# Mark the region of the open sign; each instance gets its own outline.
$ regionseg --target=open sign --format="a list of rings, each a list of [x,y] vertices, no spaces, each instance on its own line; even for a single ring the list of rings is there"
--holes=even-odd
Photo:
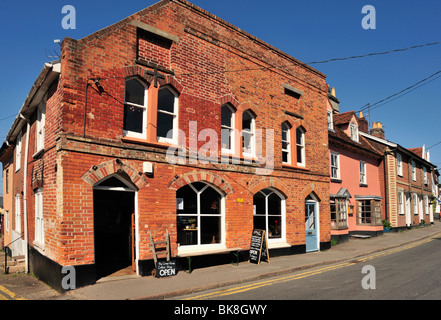
[[[157,262],[156,275],[157,278],[167,277],[174,276],[177,274],[176,261],[174,260],[170,260],[172,261],[159,261]]]

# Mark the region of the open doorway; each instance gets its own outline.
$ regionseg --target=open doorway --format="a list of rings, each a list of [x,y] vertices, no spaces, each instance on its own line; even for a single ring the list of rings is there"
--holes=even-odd
[[[95,250],[95,262],[97,279],[117,273],[122,274],[126,274],[134,272],[135,251],[134,240],[134,221],[133,217],[135,210],[135,191],[124,183],[117,177],[111,177],[94,187],[93,198],[94,196],[94,228]]]

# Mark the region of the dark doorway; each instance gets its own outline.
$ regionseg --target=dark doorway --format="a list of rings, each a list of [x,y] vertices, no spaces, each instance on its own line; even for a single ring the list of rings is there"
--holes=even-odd
[[[126,191],[94,190],[94,224],[95,246],[95,262],[97,275],[97,279],[110,275],[122,269],[132,266],[132,256],[134,253],[132,249],[132,215],[134,212],[134,192]]]

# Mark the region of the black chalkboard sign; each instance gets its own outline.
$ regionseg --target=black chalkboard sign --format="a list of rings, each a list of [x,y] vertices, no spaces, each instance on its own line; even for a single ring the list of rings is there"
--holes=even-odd
[[[251,263],[260,264],[261,261],[267,261],[269,264],[269,258],[267,242],[265,230],[254,229],[252,233],[249,254],[249,262]]]
[[[156,273],[156,277],[159,278],[174,276],[177,274],[176,261],[174,260],[170,260],[172,261],[159,261],[157,262]]]

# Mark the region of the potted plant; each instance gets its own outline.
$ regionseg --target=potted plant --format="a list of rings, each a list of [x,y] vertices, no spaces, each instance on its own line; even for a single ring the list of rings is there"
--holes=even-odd
[[[188,223],[190,224],[190,228],[193,229],[195,228],[196,219],[188,219]]]
[[[390,222],[386,220],[382,220],[383,226],[383,232],[388,232],[390,231],[392,227]]]
[[[420,226],[424,226],[425,225],[425,221],[426,220],[422,219],[420,221]]]

